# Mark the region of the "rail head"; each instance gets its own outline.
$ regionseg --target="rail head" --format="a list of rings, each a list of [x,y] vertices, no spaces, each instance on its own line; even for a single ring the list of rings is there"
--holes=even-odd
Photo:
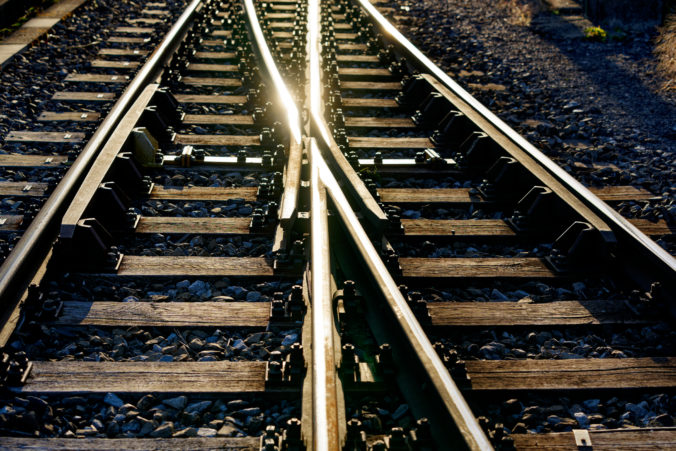
[[[334,175],[322,158],[318,148],[312,147],[312,165],[317,167],[319,179],[326,189],[341,223],[347,231],[374,281],[406,335],[406,339],[416,352],[438,395],[456,425],[470,450],[488,450],[493,449],[491,444],[456,384],[434,349],[422,327],[411,310],[395,282],[354,212]]]
[[[323,114],[323,100],[321,88],[320,61],[321,56],[320,43],[321,24],[320,19],[319,0],[309,0],[308,5],[308,56],[310,85],[309,92],[309,103],[311,127],[312,133],[318,140],[318,145],[324,150],[323,154],[331,163],[332,168],[341,174],[342,178],[349,182],[343,185],[348,190],[352,200],[362,213],[375,229],[382,231],[387,225],[387,216],[368,190],[366,186],[340,150],[330,131]]]
[[[523,151],[567,189],[571,192],[606,223],[610,226],[613,232],[629,239],[639,248],[651,256],[658,267],[666,274],[676,274],[676,259],[618,213],[539,150],[493,113],[453,80],[419,50],[390,23],[376,8],[369,0],[351,0],[357,5],[361,6],[370,17],[372,21],[400,51],[404,53],[409,63],[415,66],[420,70],[429,72],[446,88],[468,105],[478,114]]]
[[[260,25],[253,0],[242,0],[246,21],[254,51],[263,63],[262,68],[272,82],[278,101],[278,107],[286,116],[290,137],[287,166],[285,171],[284,188],[280,204],[279,212],[280,224],[283,229],[288,230],[293,224],[297,211],[297,202],[300,189],[300,175],[302,155],[302,131],[300,114],[291,94],[286,85],[275,63]]]
[[[327,192],[320,174],[323,166],[320,161],[322,158],[314,139],[310,139],[311,178],[311,257],[313,364],[312,386],[313,412],[313,449],[320,451],[338,451],[342,448],[341,425],[339,421],[338,409],[341,404],[339,400],[339,387],[334,340],[335,328],[333,314],[333,302],[331,294],[331,280],[329,248],[328,205]]]
[[[310,84],[310,114],[313,132],[319,141],[317,146],[311,146],[311,159],[314,171],[316,167],[319,180],[325,188],[340,221],[346,228],[379,291],[383,295],[405,334],[407,340],[416,351],[419,358],[447,412],[454,421],[469,449],[482,450],[492,449],[490,442],[481,428],[464,398],[410,309],[354,211],[342,189],[351,189],[350,195],[357,194],[364,204],[360,205],[368,210],[368,202],[364,199],[373,198],[364,186],[368,197],[362,196],[362,190],[356,189],[353,180],[358,184],[364,184],[355,172],[352,177],[344,166],[334,164],[341,158],[349,165],[335,143],[323,116],[322,106],[320,63],[321,53],[319,37],[321,30],[319,8],[319,0],[308,0],[308,49]],[[341,185],[331,169],[335,169],[345,186]],[[382,213],[382,218],[385,222],[387,218],[378,205],[377,210]],[[325,157],[334,163],[330,169]]]

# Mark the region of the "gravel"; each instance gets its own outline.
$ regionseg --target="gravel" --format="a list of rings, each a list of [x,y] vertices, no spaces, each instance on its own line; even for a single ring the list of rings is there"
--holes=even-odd
[[[604,396],[596,398],[580,397],[540,396],[531,394],[518,398],[505,399],[501,401],[492,400],[489,404],[473,406],[473,413],[487,417],[491,426],[497,423],[503,424],[505,433],[532,433],[565,432],[580,428],[594,430],[625,428],[673,426],[676,415],[676,397],[662,393],[626,397]]]
[[[266,204],[258,201],[251,202],[247,202],[242,199],[231,199],[223,202],[209,201],[162,201],[150,200],[142,202],[140,208],[134,208],[135,212],[144,216],[163,216],[192,217],[249,217],[255,209],[259,208],[263,209]]]
[[[430,334],[430,341],[443,343],[447,349],[455,350],[460,358],[466,360],[560,359],[649,357],[670,356],[676,352],[676,334],[667,323],[659,323],[651,326],[626,328],[619,326],[606,326],[602,329],[596,328],[574,328],[543,330],[527,329],[520,331],[510,331],[495,329],[489,331],[456,333],[446,333],[442,336]]]
[[[508,301],[526,303],[543,303],[566,300],[614,300],[618,302],[635,299],[639,299],[638,292],[628,292],[615,286],[611,279],[596,279],[562,280],[546,283],[537,281],[523,282],[497,281],[490,281],[487,287],[477,283],[468,287],[452,287],[436,288],[425,286],[417,287],[410,285],[410,291],[420,291],[423,301],[430,302],[441,302],[445,301],[464,302],[499,302]]]
[[[388,434],[393,427],[403,427],[407,433],[411,428],[415,428],[415,419],[407,404],[397,395],[391,393],[383,397],[367,396],[359,398],[354,398],[350,395],[346,393],[346,398],[347,420],[354,419],[361,421],[362,430],[369,434]]]
[[[76,131],[91,136],[99,122],[42,122],[37,119],[42,112],[94,111],[102,113],[101,121],[112,104],[107,102],[83,104],[78,102],[61,102],[50,100],[55,91],[80,91],[121,92],[125,84],[98,84],[65,82],[68,73],[115,73],[111,70],[92,68],[89,62],[96,58],[100,47],[121,47],[105,41],[115,27],[131,25],[127,20],[140,17],[146,1],[134,2],[121,2],[113,0],[99,0],[95,2],[87,2],[71,16],[56,24],[49,32],[48,36],[13,59],[0,72],[0,84],[3,88],[0,94],[0,153],[16,153],[30,155],[68,155],[72,161],[83,148],[83,144],[23,143],[6,143],[3,138],[11,131]],[[65,169],[39,168],[23,168],[19,170],[3,169],[0,181],[18,181],[47,182],[52,190],[65,173]],[[25,214],[26,199],[4,198],[0,210],[1,214]],[[0,237],[0,262],[4,261],[21,234]],[[171,24],[170,20],[156,26],[156,32],[149,43],[138,46],[151,49]],[[186,0],[166,0],[171,17],[178,17],[186,3]],[[32,215],[28,214],[24,222],[26,226],[30,222]],[[34,204],[41,206],[43,200],[34,200]],[[54,62],[58,62],[58,67],[54,68]]]
[[[101,396],[72,396],[63,398],[30,396],[0,399],[0,429],[11,436],[20,436],[78,438],[111,438],[228,437],[261,436],[267,424],[282,428],[290,418],[300,418],[300,402],[284,400],[274,403],[270,401],[254,398],[229,400],[214,398],[146,394],[142,396],[110,393]]]
[[[169,362],[202,361],[267,361],[271,352],[278,351],[283,355],[287,355],[292,344],[299,343],[299,331],[294,329],[274,332],[238,330],[222,330],[214,328],[152,328],[74,327],[41,325],[39,329],[30,333],[17,333],[17,339],[10,343],[11,349],[24,349],[31,360],[52,360],[100,362],[105,361]]]
[[[172,301],[195,302],[201,301],[222,302],[233,301],[270,302],[274,292],[283,292],[285,297],[289,297],[293,285],[302,283],[301,281],[285,280],[252,282],[246,278],[229,277],[195,278],[155,278],[151,280],[140,278],[127,278],[123,281],[116,277],[71,275],[59,276],[57,281],[49,281],[46,286],[46,299],[57,301],[90,301],[94,299],[103,301],[150,302],[163,302]]]
[[[652,52],[656,30],[630,31],[626,39],[601,42],[565,39],[554,34],[541,33],[536,25],[524,26],[515,24],[507,11],[489,0],[470,1],[462,0],[410,2],[404,0],[378,5],[397,8],[398,28],[455,80],[505,121],[585,184],[592,186],[621,185],[630,184],[646,188],[663,199],[658,201],[649,201],[618,206],[618,210],[626,217],[673,220],[676,214],[676,185],[674,176],[676,139],[676,92],[657,91],[662,81],[655,69],[656,59]],[[579,170],[572,165],[577,162],[607,165],[603,170]],[[662,239],[661,244],[673,253],[674,244]]]
[[[154,234],[145,239],[134,236],[130,236],[117,243],[118,250],[124,254],[129,255],[158,256],[199,256],[222,257],[272,257],[272,239],[265,237],[213,237],[187,234],[181,235],[170,235]]]
[[[196,186],[227,187],[258,186],[261,180],[270,178],[273,174],[269,172],[256,172],[246,173],[238,171],[227,170],[215,171],[210,168],[209,170],[202,170],[191,168],[189,171],[168,169],[156,174],[151,174],[154,183],[168,187],[175,186]]]

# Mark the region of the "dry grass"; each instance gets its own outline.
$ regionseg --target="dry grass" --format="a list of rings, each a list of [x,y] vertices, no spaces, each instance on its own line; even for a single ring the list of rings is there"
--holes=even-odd
[[[501,8],[507,10],[511,19],[510,22],[516,25],[525,26],[529,26],[534,16],[543,10],[543,7],[540,0],[499,0],[498,5]]]
[[[676,91],[676,13],[672,13],[666,18],[664,26],[661,27],[656,41],[656,46],[654,51],[658,60],[657,69],[659,74],[665,79],[662,88],[667,91]]]

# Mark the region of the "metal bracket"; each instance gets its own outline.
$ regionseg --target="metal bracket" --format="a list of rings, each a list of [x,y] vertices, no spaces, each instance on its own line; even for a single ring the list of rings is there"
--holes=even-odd
[[[275,387],[292,385],[296,386],[301,384],[306,370],[303,354],[303,347],[298,343],[294,343],[290,348],[288,356],[284,359],[280,351],[272,351],[269,359],[266,363],[265,386]]]
[[[584,267],[591,267],[606,257],[602,244],[600,234],[591,224],[584,222],[576,221],[569,227],[555,240],[551,255],[544,258],[548,264],[556,271],[560,273],[565,273],[569,271],[572,264]]]
[[[0,357],[0,387],[11,387],[24,385],[29,375],[32,368],[32,363],[28,359],[24,351],[20,351],[12,354],[3,352]]]
[[[274,292],[270,308],[270,323],[288,323],[302,321],[303,316],[306,308],[302,296],[302,287],[299,285],[293,285],[291,294],[285,299],[282,292]]]
[[[585,429],[573,429],[573,433],[575,440],[576,445],[578,449],[591,450],[592,448],[592,442],[590,436],[589,431]]]
[[[163,155],[159,149],[159,144],[157,141],[145,127],[138,127],[133,129],[131,136],[133,140],[133,155],[136,161],[143,167],[162,167],[163,161]]]

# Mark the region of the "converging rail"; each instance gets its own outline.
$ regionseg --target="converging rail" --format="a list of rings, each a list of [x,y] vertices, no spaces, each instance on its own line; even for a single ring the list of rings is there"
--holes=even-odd
[[[673,397],[676,380],[676,344],[672,330],[675,260],[646,235],[671,235],[670,227],[623,219],[611,206],[614,201],[653,196],[632,186],[587,190],[461,88],[404,38],[368,0],[193,0],[145,63],[98,59],[91,65],[113,73],[68,75],[76,83],[110,83],[122,75],[129,84],[0,268],[2,328],[0,443],[10,448],[79,449],[263,449],[267,450],[596,449],[670,448],[676,446]],[[117,37],[100,55],[127,58],[142,41]],[[97,102],[106,94],[86,91],[57,96]],[[53,111],[45,119],[77,119],[77,113]],[[151,31],[136,25],[118,31],[135,35]],[[14,196],[19,186],[0,185]],[[11,139],[35,139],[15,132]]]

